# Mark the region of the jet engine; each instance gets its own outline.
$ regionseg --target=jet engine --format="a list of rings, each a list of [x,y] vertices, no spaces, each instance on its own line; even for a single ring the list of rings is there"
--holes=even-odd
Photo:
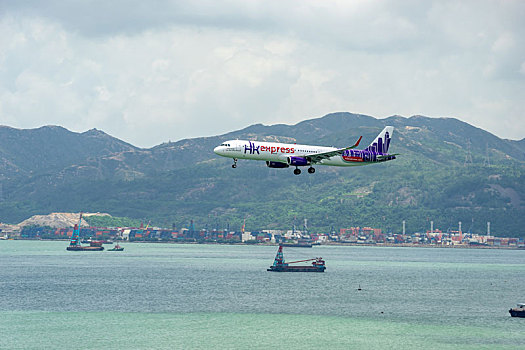
[[[266,161],[266,163],[267,167],[272,168],[287,168],[290,166],[286,163],[270,161]]]
[[[310,165],[310,161],[305,158],[306,157],[302,157],[290,156],[292,157],[288,157],[287,160],[288,164],[294,166],[303,166]]]

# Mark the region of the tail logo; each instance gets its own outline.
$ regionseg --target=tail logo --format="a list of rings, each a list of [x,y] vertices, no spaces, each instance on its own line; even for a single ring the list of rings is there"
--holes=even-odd
[[[380,154],[386,154],[388,151],[389,146],[391,139],[391,138],[388,131],[386,131],[384,135],[384,140],[380,135],[377,139],[377,142],[375,142],[371,145],[365,149],[365,150]]]

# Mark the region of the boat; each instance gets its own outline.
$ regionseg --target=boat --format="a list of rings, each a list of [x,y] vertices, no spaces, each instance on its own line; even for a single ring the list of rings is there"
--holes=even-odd
[[[82,218],[82,212],[80,215],[79,223],[75,224],[73,232],[71,237],[70,244],[65,250],[72,251],[100,251],[104,250],[101,242],[95,241],[91,241],[89,246],[82,245],[80,240],[79,233],[80,229],[79,228]]]
[[[326,268],[324,260],[320,257],[316,258],[296,261],[290,262],[285,262],[283,254],[283,246],[279,244],[279,248],[274,261],[273,265],[268,268],[267,271],[282,272],[324,272]],[[311,265],[289,265],[292,264],[298,263],[312,261]]]
[[[295,247],[308,248],[312,248],[312,244],[308,243],[282,243],[281,245],[284,247]]]
[[[311,240],[304,239],[300,239],[295,241],[289,242],[284,242],[280,244],[284,247],[292,247],[311,248],[313,245],[311,241]]]
[[[122,251],[125,249],[122,247],[117,243],[113,248],[107,250],[110,251]]]
[[[67,247],[66,250],[71,251],[100,251],[104,250],[104,248],[100,246],[84,246],[80,245],[74,246],[75,245],[71,245]]]
[[[509,312],[512,317],[518,317],[525,318],[525,303],[520,303],[516,305],[518,306],[517,307],[509,309]]]

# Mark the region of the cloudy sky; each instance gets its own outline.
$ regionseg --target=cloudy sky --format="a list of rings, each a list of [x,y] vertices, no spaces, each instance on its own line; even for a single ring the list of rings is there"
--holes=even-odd
[[[382,118],[397,114],[405,116],[417,115],[455,117],[491,132],[502,138],[523,139],[525,134],[525,0],[459,1],[290,0],[88,1],[0,0],[0,124],[20,128],[31,128],[52,124],[80,132],[97,128],[140,147],[146,147],[190,137],[215,135],[254,124],[294,123],[338,111],[360,113]]]

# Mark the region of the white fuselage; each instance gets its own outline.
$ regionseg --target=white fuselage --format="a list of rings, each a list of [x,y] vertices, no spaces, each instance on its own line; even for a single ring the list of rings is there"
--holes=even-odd
[[[267,142],[239,140],[231,140],[224,142],[215,148],[214,152],[221,156],[237,159],[245,159],[287,163],[289,157],[306,157],[321,153],[334,151],[338,148],[331,147],[308,145]],[[354,160],[344,160],[342,156],[336,155],[328,159],[324,159],[317,163],[319,165],[342,166],[354,166],[367,164],[367,162],[357,158]]]

